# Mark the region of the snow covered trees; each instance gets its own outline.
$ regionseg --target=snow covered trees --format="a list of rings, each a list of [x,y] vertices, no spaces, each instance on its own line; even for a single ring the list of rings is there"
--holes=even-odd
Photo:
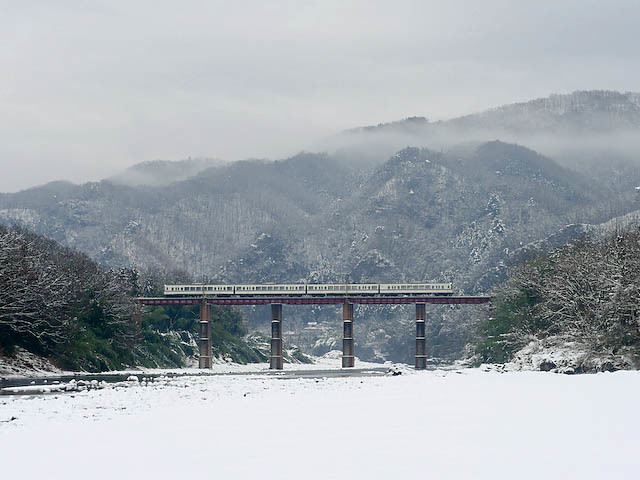
[[[184,365],[186,357],[196,354],[195,336],[199,326],[198,306],[188,309],[177,307],[157,307],[147,310],[139,324],[131,323],[135,295],[160,295],[167,280],[187,283],[193,281],[188,273],[154,268],[139,272],[134,269],[104,269],[85,255],[61,246],[54,241],[27,231],[0,226],[0,354],[10,354],[18,346],[51,359],[60,367],[71,370],[102,371],[135,365],[180,367]],[[214,351],[218,354],[231,357],[236,361],[258,361],[264,359],[241,338],[247,333],[240,314],[227,308],[213,308]]]
[[[100,338],[107,344],[116,348],[125,348],[133,338],[134,332],[131,323],[132,299],[130,295],[134,278],[131,270],[104,270],[84,255],[62,247],[53,241],[20,229],[10,229],[0,226],[0,348],[10,351],[16,344],[43,354],[64,354],[82,341],[88,342],[87,332],[91,332],[90,337]]]
[[[532,340],[556,335],[586,346],[593,352],[626,353],[634,356],[640,354],[640,307],[637,302],[640,295],[640,228],[626,233],[620,233],[601,241],[583,240],[556,250],[547,257],[542,257],[515,268],[507,282],[496,290],[495,308],[492,317],[479,328],[480,337],[476,344],[476,351],[483,361],[506,361],[517,350]]]

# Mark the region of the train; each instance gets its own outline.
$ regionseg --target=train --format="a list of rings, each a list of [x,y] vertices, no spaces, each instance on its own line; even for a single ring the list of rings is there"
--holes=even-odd
[[[351,296],[394,296],[453,295],[453,283],[370,283],[364,284],[332,283],[330,284],[247,284],[236,285],[204,284],[164,285],[164,296],[302,296],[334,296],[338,295]]]

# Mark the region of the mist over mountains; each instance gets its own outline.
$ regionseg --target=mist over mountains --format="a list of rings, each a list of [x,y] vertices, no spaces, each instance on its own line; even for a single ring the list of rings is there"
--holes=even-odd
[[[640,125],[640,94],[609,91],[577,91],[566,95],[554,95],[525,102],[501,106],[493,109],[444,121],[432,121],[424,117],[411,117],[404,120],[351,129],[327,141],[327,145],[347,155],[362,156],[382,161],[399,149],[407,145],[449,150],[454,147],[497,139],[507,142],[525,145],[566,165],[577,167],[598,164],[604,161],[637,159],[640,143],[638,132]]]
[[[460,294],[485,293],[504,278],[508,263],[526,246],[565,231],[567,241],[587,231],[583,228],[566,229],[567,224],[598,224],[637,210],[635,186],[640,185],[640,98],[639,94],[596,91],[553,96],[441,122],[418,118],[348,131],[331,140],[327,153],[302,153],[282,161],[250,160],[227,164],[209,160],[143,163],[111,179],[79,185],[57,182],[0,197],[0,222],[18,224],[84,252],[103,265],[178,268],[213,282],[428,281],[452,281]],[[363,308],[357,312],[363,320],[356,324],[357,355],[370,359],[406,360],[411,354],[412,313],[401,308],[386,312]],[[463,308],[439,308],[430,315],[430,354],[452,358],[459,356],[477,312]],[[308,350],[317,353],[332,347],[338,335],[328,326],[299,339]],[[302,330],[309,319],[330,325],[331,311],[292,310],[292,330]],[[249,314],[253,326],[260,326],[260,310]]]
[[[132,166],[120,173],[107,179],[111,182],[117,184],[129,186],[147,185],[148,186],[162,186],[189,178],[210,167],[224,163],[220,160],[205,158],[189,158],[185,160],[175,161],[158,160],[143,162]]]

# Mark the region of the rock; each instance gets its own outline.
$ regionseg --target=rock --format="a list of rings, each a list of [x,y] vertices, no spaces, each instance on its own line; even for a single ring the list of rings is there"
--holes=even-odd
[[[618,370],[612,361],[607,360],[603,362],[600,366],[600,371],[603,372],[613,372],[617,370]]]
[[[547,372],[557,368],[557,365],[552,361],[548,360],[544,360],[540,363],[539,368],[539,370],[542,371]]]

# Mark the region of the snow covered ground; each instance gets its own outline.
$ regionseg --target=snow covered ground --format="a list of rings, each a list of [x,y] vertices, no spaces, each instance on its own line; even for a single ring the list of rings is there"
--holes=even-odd
[[[632,371],[571,376],[537,372],[499,372],[474,369],[417,372],[405,367],[398,376],[282,379],[265,375],[261,364],[252,375],[177,377],[107,385],[104,389],[38,396],[0,396],[0,471],[5,479],[40,478],[106,478],[317,479],[351,478],[524,479],[568,479],[637,478],[640,470],[640,372]]]

